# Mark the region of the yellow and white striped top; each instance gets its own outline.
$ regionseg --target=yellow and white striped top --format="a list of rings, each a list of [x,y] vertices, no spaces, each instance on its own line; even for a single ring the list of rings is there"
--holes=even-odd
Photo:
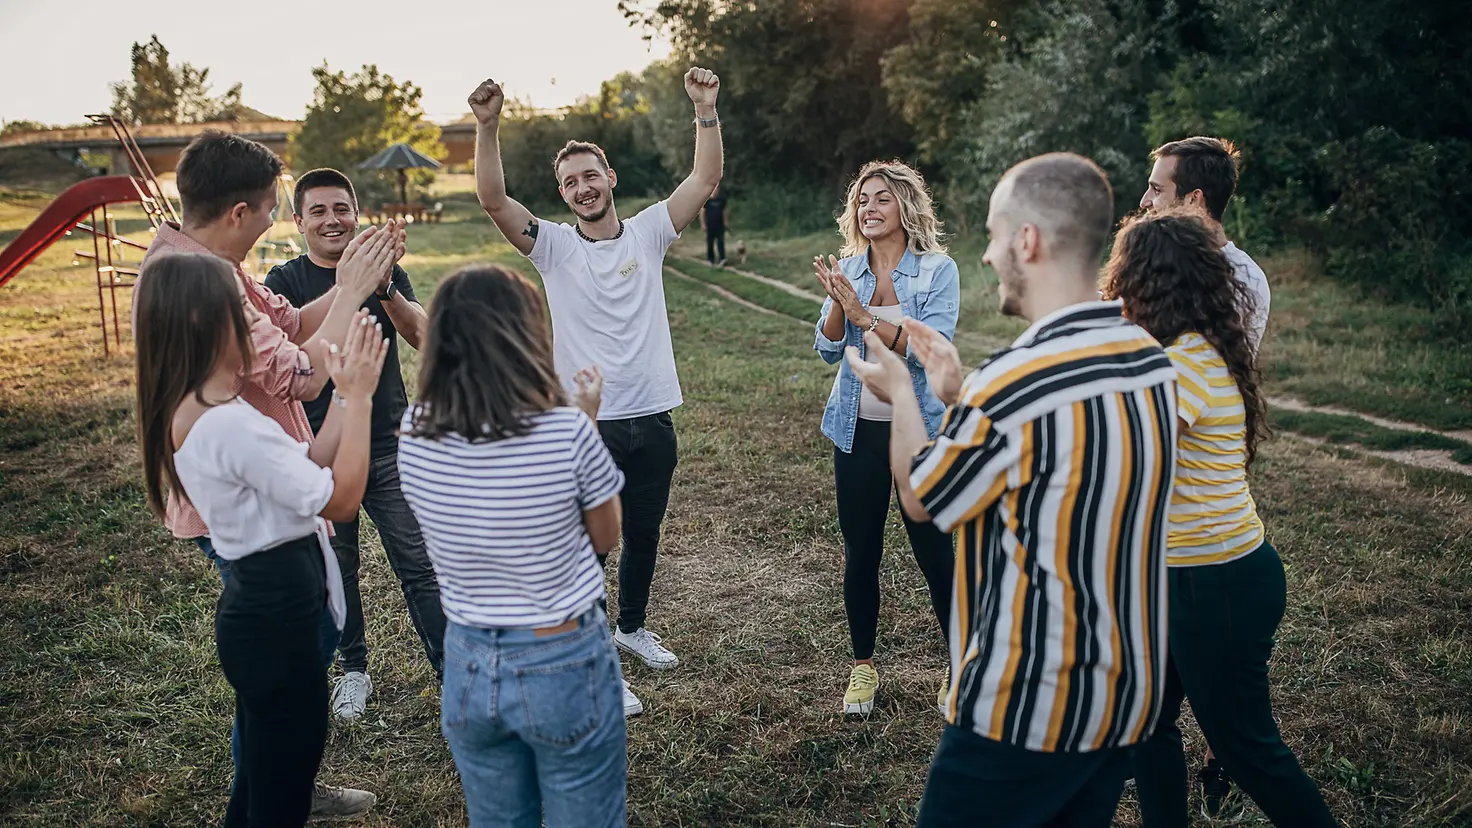
[[[1245,406],[1237,385],[1220,353],[1199,333],[1185,333],[1165,349],[1177,372],[1177,414],[1186,427],[1179,435],[1175,480],[1170,507],[1167,560],[1168,566],[1194,566],[1224,563],[1241,558],[1263,544],[1265,532],[1247,484]]]

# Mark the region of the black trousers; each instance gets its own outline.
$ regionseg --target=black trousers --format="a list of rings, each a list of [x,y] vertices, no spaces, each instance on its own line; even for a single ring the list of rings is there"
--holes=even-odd
[[[838,518],[845,550],[844,599],[855,660],[873,658],[880,606],[879,576],[885,530],[894,486],[889,457],[890,423],[859,419],[856,426],[852,450],[848,454],[835,447],[834,462]],[[944,636],[948,635],[954,570],[953,536],[937,529],[932,523],[917,524],[904,515],[905,527],[917,562],[928,587],[931,604]]]
[[[215,625],[218,657],[225,676],[235,691],[240,750],[237,778],[225,816],[225,828],[275,828],[305,825],[310,812],[314,782],[328,732],[328,690],[321,643],[322,614],[326,611],[325,568],[316,536],[308,536],[230,562],[230,575],[218,600]]]
[[[623,514],[622,537],[623,544],[619,563],[618,628],[630,634],[644,626],[657,556],[661,528],[668,504],[673,475],[678,461],[678,445],[671,414],[664,412],[635,418],[598,421],[599,432],[614,461],[626,478],[621,494]]]
[[[1151,738],[1135,748],[1134,767],[1144,825],[1148,828],[1184,828],[1188,823],[1186,762],[1177,721],[1183,700],[1188,698],[1202,732],[1223,768],[1274,824],[1286,828],[1327,828],[1337,825],[1322,796],[1282,738],[1272,714],[1268,670],[1274,636],[1286,606],[1286,585],[1283,566],[1276,550],[1267,542],[1247,556],[1225,564],[1170,568],[1169,573],[1169,655],[1161,716]]]
[[[917,828],[1044,828],[1109,828],[1123,790],[1123,768],[1128,762],[1125,747],[1080,753],[1042,753],[987,739],[969,730],[947,724],[934,756],[918,816]]]
[[[706,229],[707,253],[708,261],[713,264],[726,259],[725,238],[725,230],[723,225],[708,225]],[[719,256],[716,255],[718,247]]]
[[[363,500],[363,508],[378,530],[387,559],[399,581],[409,615],[427,657],[436,674],[443,674],[443,645],[446,623],[440,599],[438,583],[416,518],[401,492],[396,452],[372,458]],[[340,664],[345,672],[367,672],[368,653],[359,581],[361,562],[359,540],[360,516],[350,522],[334,523],[335,535],[332,542],[341,569],[346,605],[346,615],[339,646]]]

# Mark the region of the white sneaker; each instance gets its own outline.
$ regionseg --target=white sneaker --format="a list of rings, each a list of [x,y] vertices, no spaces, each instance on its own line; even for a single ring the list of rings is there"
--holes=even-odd
[[[355,721],[364,713],[367,701],[372,692],[371,678],[364,672],[349,672],[335,680],[331,698],[331,708],[334,716],[342,721],[348,722]]]
[[[622,682],[623,686],[623,701],[624,711],[626,718],[638,715],[642,713],[644,709],[642,702],[638,698],[631,690],[629,682],[625,680]]]
[[[615,630],[614,641],[618,647],[638,657],[649,667],[660,670],[674,668],[678,663],[677,657],[662,645],[660,637],[642,627],[632,633],[625,633],[620,630]]]
[[[333,822],[360,819],[377,803],[376,795],[368,791],[324,785],[320,783],[315,783],[309,822]]]

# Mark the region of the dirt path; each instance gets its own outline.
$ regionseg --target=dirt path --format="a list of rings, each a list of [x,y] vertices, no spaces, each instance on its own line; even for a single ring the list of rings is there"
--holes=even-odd
[[[788,283],[749,271],[736,268],[729,265],[721,268],[783,291],[795,296],[811,300],[820,304],[826,299],[822,295],[807,291]],[[705,261],[690,256],[677,256],[677,258],[694,263],[709,266]]]
[[[807,325],[802,321],[751,302],[722,287],[697,279],[682,272],[666,263],[664,268],[668,273],[681,279],[709,289],[724,298],[750,309],[769,315],[791,320],[799,324]]]
[[[1354,411],[1337,406],[1313,406],[1298,398],[1289,396],[1269,397],[1268,403],[1275,407],[1298,412],[1317,413],[1356,417],[1367,422],[1386,428],[1397,430],[1438,434],[1467,442],[1472,444],[1472,429],[1464,430],[1440,431],[1410,422],[1383,418]]]

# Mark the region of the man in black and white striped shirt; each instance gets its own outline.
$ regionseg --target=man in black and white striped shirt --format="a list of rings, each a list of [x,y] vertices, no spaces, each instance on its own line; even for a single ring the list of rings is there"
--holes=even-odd
[[[891,354],[875,366],[849,355],[850,364],[872,390],[893,400],[892,464],[906,514],[958,534],[950,639],[953,680],[945,703],[948,724],[934,758],[918,822],[922,826],[1108,826],[1120,797],[1127,759],[1123,750],[1149,734],[1159,711],[1165,655],[1165,544],[1176,440],[1174,368],[1156,340],[1122,317],[1120,304],[1097,301],[1097,266],[1113,222],[1113,195],[1101,170],[1079,155],[1055,154],[1031,159],[1010,170],[993,193],[987,227],[991,240],[985,258],[1001,279],[1002,310],[1034,323],[1021,337],[962,380],[956,349],[921,325],[911,334],[912,350],[925,364],[932,388],[950,407],[940,437],[929,443],[903,360]]]

